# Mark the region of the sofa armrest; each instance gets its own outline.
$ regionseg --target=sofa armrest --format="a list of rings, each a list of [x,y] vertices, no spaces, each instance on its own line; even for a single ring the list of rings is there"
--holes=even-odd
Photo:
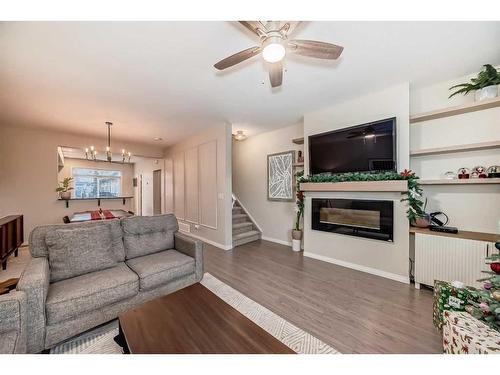
[[[176,232],[174,235],[174,248],[178,251],[183,253],[195,259],[195,268],[196,280],[199,281],[203,278],[203,241],[195,240],[189,237]]]
[[[26,353],[26,293],[19,291],[15,291],[10,293],[0,296],[0,354],[22,354]]]
[[[17,286],[17,291],[22,291],[26,293],[27,307],[26,319],[27,337],[27,353],[37,353],[45,349],[45,326],[46,322],[45,315],[45,303],[48,291],[50,275],[48,259],[44,257],[33,258],[29,263],[23,272]]]

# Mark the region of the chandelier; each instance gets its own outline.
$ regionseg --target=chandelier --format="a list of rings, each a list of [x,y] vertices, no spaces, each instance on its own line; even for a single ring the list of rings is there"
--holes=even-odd
[[[108,162],[112,162],[111,141],[111,126],[114,124],[111,122],[104,122],[107,127],[107,138],[106,155],[106,159]],[[98,152],[93,145],[85,149],[85,158],[88,160],[92,160],[96,161],[100,159],[97,158]],[[131,156],[131,152],[128,152],[124,149],[122,149],[121,152],[122,163],[130,163]]]

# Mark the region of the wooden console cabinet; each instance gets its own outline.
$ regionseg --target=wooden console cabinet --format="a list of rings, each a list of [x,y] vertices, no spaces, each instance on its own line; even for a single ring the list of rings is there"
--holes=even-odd
[[[13,253],[17,258],[18,254],[18,249],[24,241],[23,220],[23,215],[11,215],[0,219],[0,260],[2,264],[2,269],[6,270],[8,256]]]

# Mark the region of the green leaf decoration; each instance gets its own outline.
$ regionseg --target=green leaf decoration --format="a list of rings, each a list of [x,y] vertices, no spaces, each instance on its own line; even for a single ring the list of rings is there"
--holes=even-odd
[[[469,92],[479,90],[485,87],[496,85],[500,84],[500,75],[496,69],[490,64],[483,65],[484,69],[478,73],[477,77],[471,79],[469,83],[464,83],[455,85],[449,88],[449,90],[460,89],[452,93],[449,97],[450,98],[458,94],[462,94],[467,95]]]
[[[359,181],[375,181],[398,180],[406,180],[408,184],[408,190],[402,193],[401,201],[409,203],[408,204],[407,216],[410,222],[414,222],[417,219],[425,215],[425,202],[421,199],[422,195],[422,189],[418,181],[419,177],[414,174],[411,170],[405,170],[401,173],[391,172],[375,173],[377,174],[356,172],[348,173],[343,173],[331,175],[313,175],[305,177],[302,176],[299,183],[309,182],[316,183],[333,183]]]

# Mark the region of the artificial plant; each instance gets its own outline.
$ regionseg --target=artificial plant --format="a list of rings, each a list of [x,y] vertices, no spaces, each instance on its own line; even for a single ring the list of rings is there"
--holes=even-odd
[[[300,183],[304,181],[303,180],[304,171],[302,170],[303,171],[298,171],[295,176],[296,176],[296,215],[295,230],[300,230],[300,220],[303,215],[304,211],[304,195],[303,191],[300,190]]]
[[[406,180],[408,184],[408,191],[401,193],[405,196],[400,200],[408,202],[407,218],[412,222],[425,215],[424,206],[424,201],[421,199],[422,195],[422,190],[418,181],[419,177],[417,176],[410,170],[405,170],[400,173],[393,172],[373,173],[361,173],[357,172],[336,174],[332,175],[314,175],[306,177],[301,176],[297,181],[298,184],[308,182],[318,183],[327,182],[342,182],[365,181],[403,180]],[[297,192],[301,191],[298,187]],[[302,211],[303,209],[303,202],[302,204]]]
[[[500,84],[500,75],[498,71],[490,64],[486,64],[481,72],[478,73],[477,77],[471,79],[469,83],[464,83],[452,86],[449,90],[460,88],[460,89],[451,94],[449,98],[453,97],[454,95],[461,94],[467,95],[469,92],[479,90],[486,87]]]
[[[60,181],[58,186],[55,191],[58,192],[67,192],[73,190],[74,188],[70,186],[70,185],[73,180],[73,178],[71,177],[67,177],[62,180],[64,181]]]

